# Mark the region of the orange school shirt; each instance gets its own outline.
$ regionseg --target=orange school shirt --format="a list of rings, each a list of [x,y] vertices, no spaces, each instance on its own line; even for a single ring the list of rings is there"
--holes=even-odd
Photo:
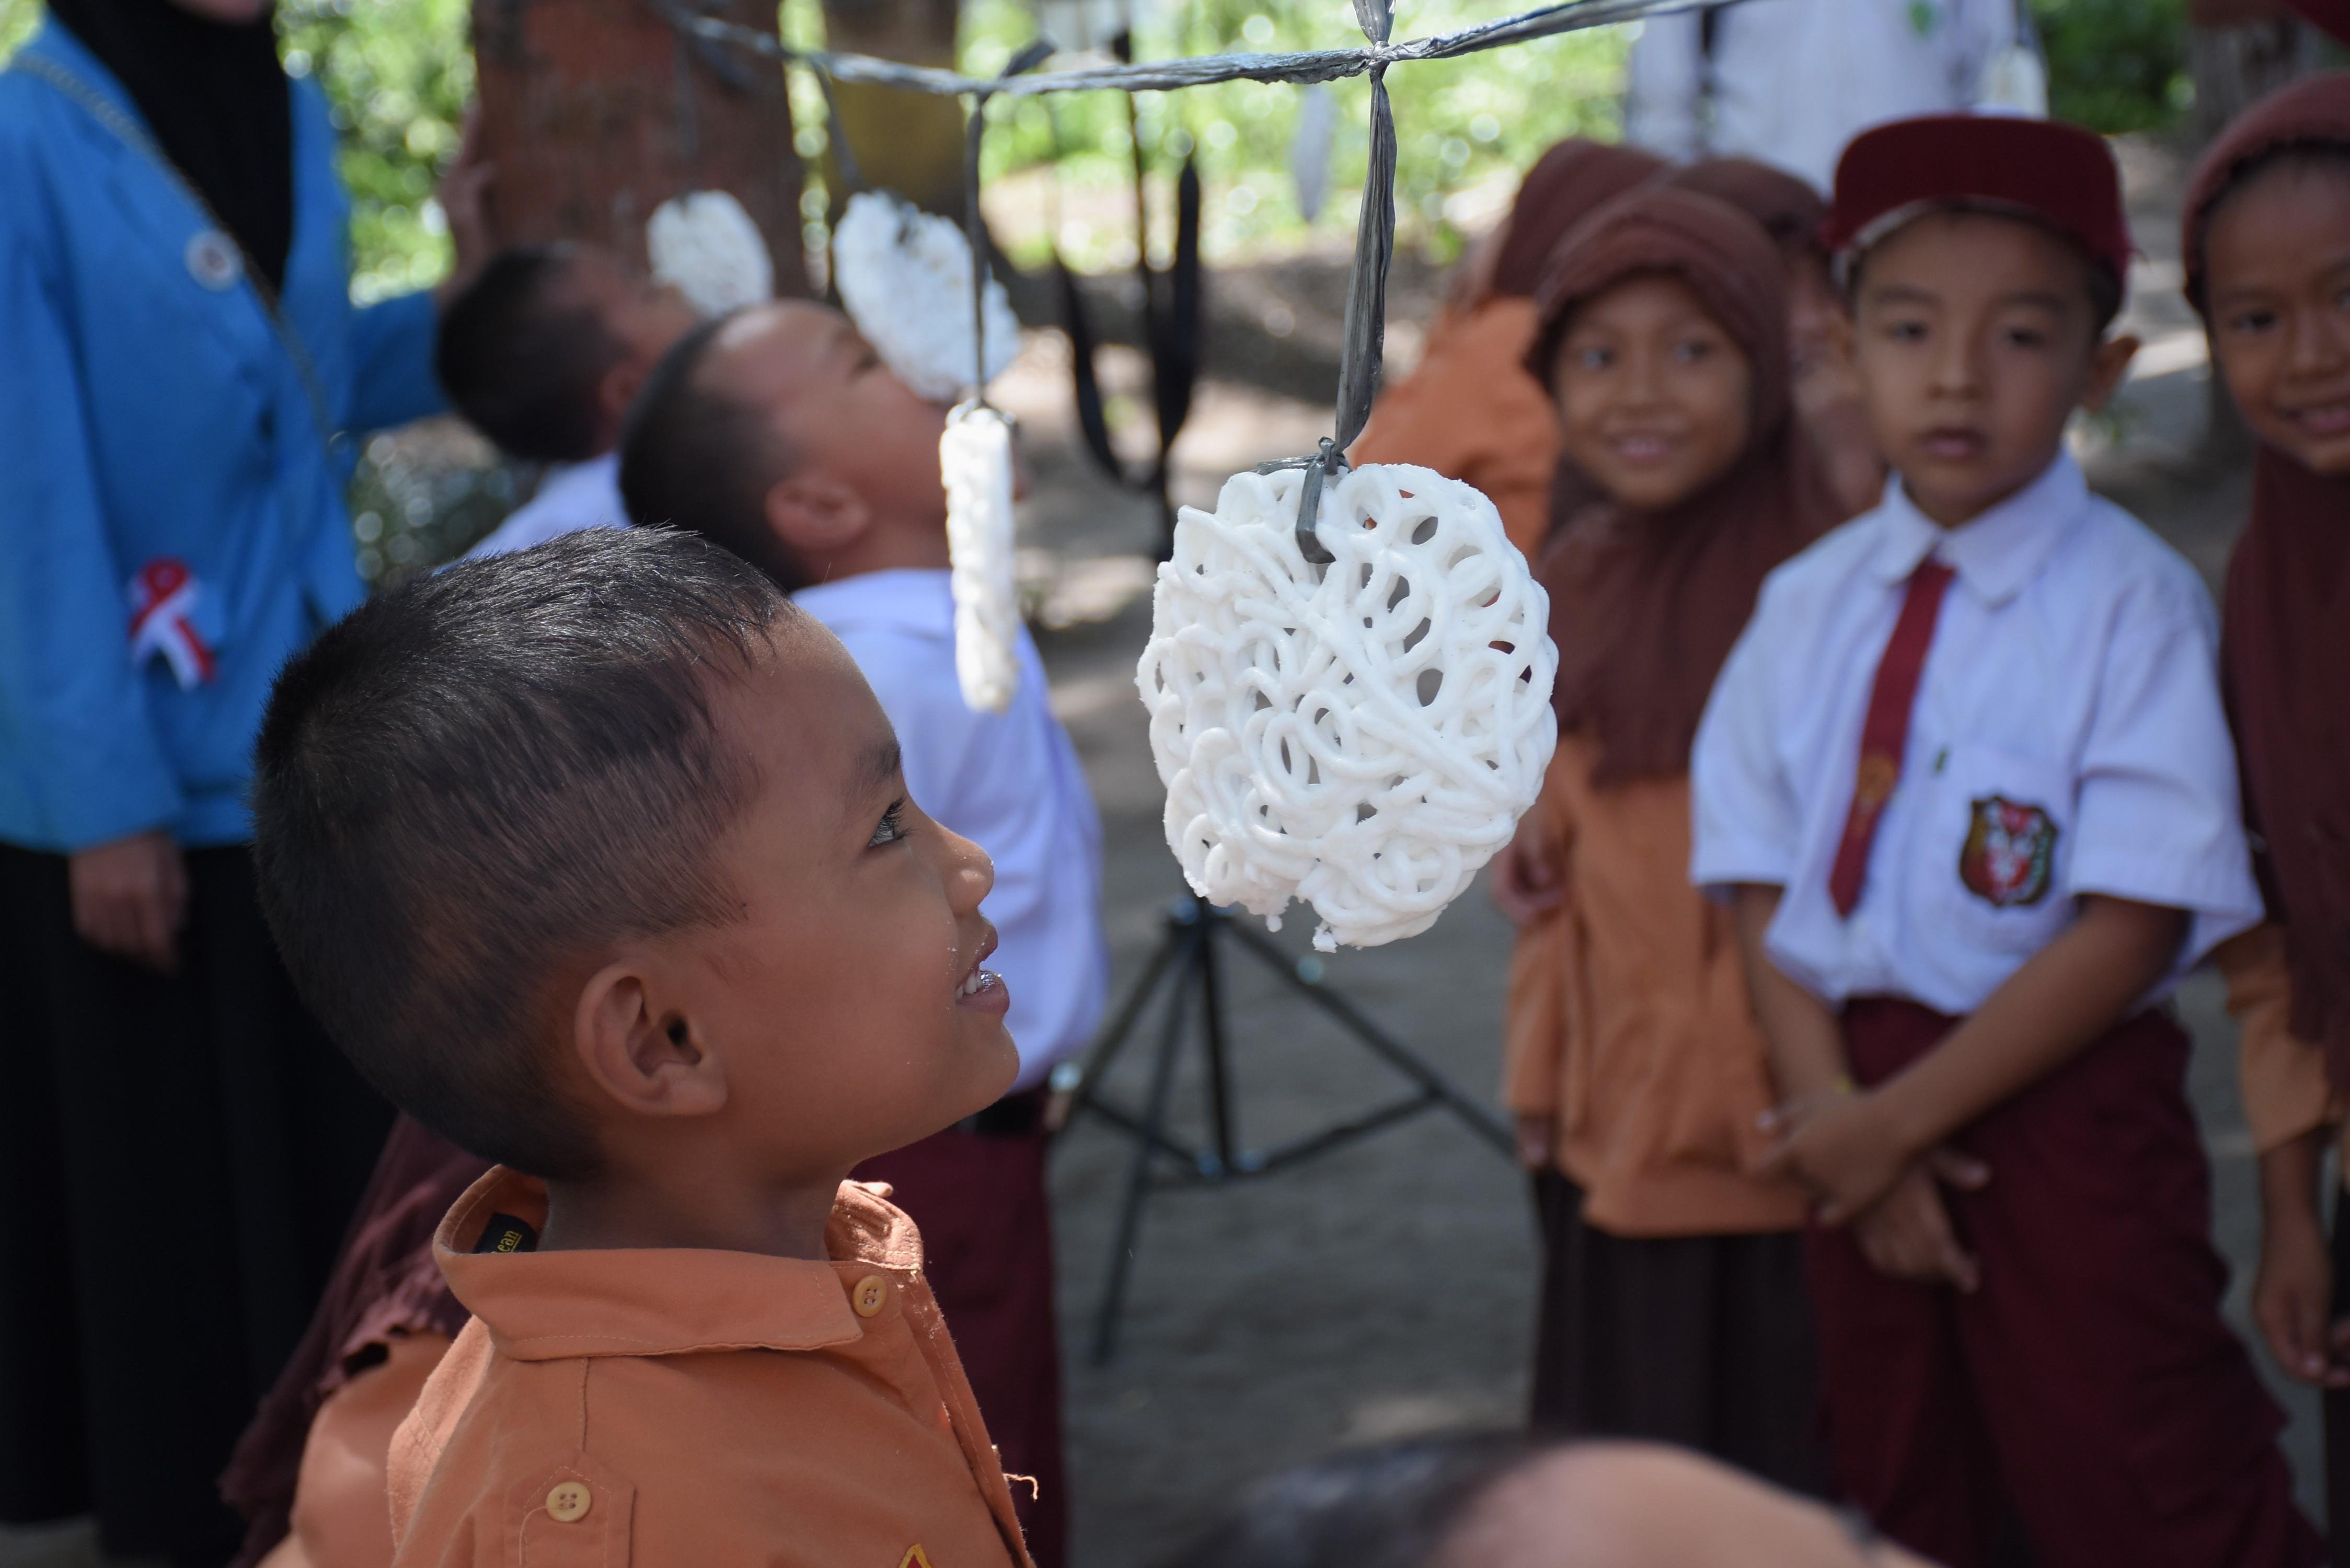
[[[1587,735],[1562,734],[1534,811],[1560,878],[1561,904],[1522,928],[1513,960],[1505,1041],[1505,1096],[1513,1113],[1552,1123],[1555,1164],[1586,1192],[1585,1215],[1598,1229],[1627,1238],[1789,1231],[1803,1224],[1806,1202],[1794,1185],[1752,1173],[1770,1147],[1757,1119],[1774,1102],[1764,1046],[1751,1012],[1731,911],[1704,898],[1686,879],[1691,835],[1688,777],[1634,779],[1603,791],[1591,785],[1598,751]]]
[[[473,1314],[390,1445],[390,1489],[396,1568],[1030,1568],[1007,1487],[944,1324],[921,1274],[920,1241],[911,1220],[886,1200],[887,1187],[843,1183],[827,1231],[827,1262],[706,1249],[473,1253],[494,1214],[544,1226],[544,1185],[500,1168],[484,1176],[452,1209],[435,1238],[435,1255],[455,1294]]]

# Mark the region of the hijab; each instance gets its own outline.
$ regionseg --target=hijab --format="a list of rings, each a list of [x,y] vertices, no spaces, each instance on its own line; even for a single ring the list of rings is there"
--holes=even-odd
[[[2291,974],[2293,1034],[2323,1048],[2331,1083],[2350,1091],[2350,479],[2318,475],[2282,451],[2262,445],[2256,453],[2250,518],[2230,560],[2225,591],[2221,656],[2222,685],[2238,745],[2248,821],[2255,830],[2255,858],[2270,915],[2284,926]],[[2257,162],[2299,145],[2350,149],[2350,74],[2311,78],[2271,96],[2231,126],[2204,156],[2189,188],[2182,247],[2189,298],[2200,312],[2208,308],[2203,245],[2212,213]]]
[[[50,12],[123,86],[164,155],[199,194],[273,296],[282,285],[293,230],[293,164],[290,91],[277,57],[273,12],[241,26],[207,21],[170,0],[49,0]]]
[[[1806,252],[1825,256],[1820,233],[1828,213],[1827,202],[1813,186],[1799,177],[1757,161],[1735,157],[1709,158],[1661,175],[1659,183],[1711,196],[1744,212],[1760,223],[1784,255],[1792,258]]]
[[[1792,411],[1783,256],[1752,217],[1712,197],[1659,184],[1611,202],[1563,240],[1550,259],[1538,297],[1542,321],[1526,365],[1544,384],[1576,308],[1636,275],[1667,273],[1685,283],[1746,356],[1752,372],[1748,444],[1730,470],[1699,493],[1656,513],[1633,513],[1604,496],[1569,462],[1563,462],[1562,489],[1591,498],[1559,518],[1536,570],[1550,597],[1550,632],[1560,657],[1554,698],[1562,732],[1588,732],[1600,747],[1594,784],[1684,774],[1699,722],[1717,673],[1752,611],[1763,576],[1837,520],[1837,512]]]
[[[1493,248],[1491,271],[1478,295],[1536,296],[1545,265],[1560,238],[1601,205],[1650,180],[1669,166],[1661,158],[1635,148],[1576,138],[1557,143],[1544,153],[1523,180],[1505,230]]]

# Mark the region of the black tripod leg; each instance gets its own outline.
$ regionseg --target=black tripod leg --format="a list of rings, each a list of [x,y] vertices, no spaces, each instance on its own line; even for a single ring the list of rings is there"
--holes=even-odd
[[[1072,1101],[1068,1120],[1072,1121],[1092,1105],[1097,1085],[1129,1039],[1157,986],[1191,940],[1191,927],[1170,916],[1162,940],[1140,976],[1108,1024],[1087,1053]]]
[[[1440,1103],[1475,1133],[1514,1161],[1515,1143],[1512,1129],[1488,1106],[1468,1095],[1436,1067],[1401,1043],[1393,1039],[1346,999],[1300,971],[1296,961],[1268,937],[1239,922],[1227,922],[1232,934],[1299,992],[1345,1027],[1359,1042]]]
[[[1113,1248],[1109,1272],[1097,1321],[1092,1355],[1095,1365],[1106,1365],[1115,1354],[1117,1333],[1122,1312],[1144,1208],[1151,1184],[1153,1160],[1163,1134],[1176,1064],[1180,1049],[1188,990],[1180,978],[1170,992],[1144,1116],[1142,1135],[1138,1137]],[[1178,957],[1187,956],[1191,945],[1204,940],[1204,925],[1195,925],[1183,931],[1179,941],[1171,945]]]
[[[1230,924],[1230,916],[1204,906],[1201,917],[1200,958],[1207,1069],[1208,1108],[1215,1154],[1222,1177],[1236,1174],[1236,1118],[1232,1092],[1217,937],[1221,929]]]

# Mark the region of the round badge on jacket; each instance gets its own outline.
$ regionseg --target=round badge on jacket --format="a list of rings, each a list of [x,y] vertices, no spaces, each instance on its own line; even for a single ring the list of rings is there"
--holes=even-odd
[[[200,230],[188,240],[184,261],[192,276],[203,286],[214,291],[224,291],[233,286],[242,278],[244,267],[240,252],[230,237],[217,229]]]

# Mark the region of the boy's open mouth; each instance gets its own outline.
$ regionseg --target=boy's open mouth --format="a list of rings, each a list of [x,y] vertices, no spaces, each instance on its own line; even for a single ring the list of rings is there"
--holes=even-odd
[[[977,1003],[983,1006],[1001,1003],[1006,1000],[1003,981],[999,975],[982,967],[999,944],[998,935],[991,924],[986,931],[970,969],[956,986],[955,998],[956,1005]]]

